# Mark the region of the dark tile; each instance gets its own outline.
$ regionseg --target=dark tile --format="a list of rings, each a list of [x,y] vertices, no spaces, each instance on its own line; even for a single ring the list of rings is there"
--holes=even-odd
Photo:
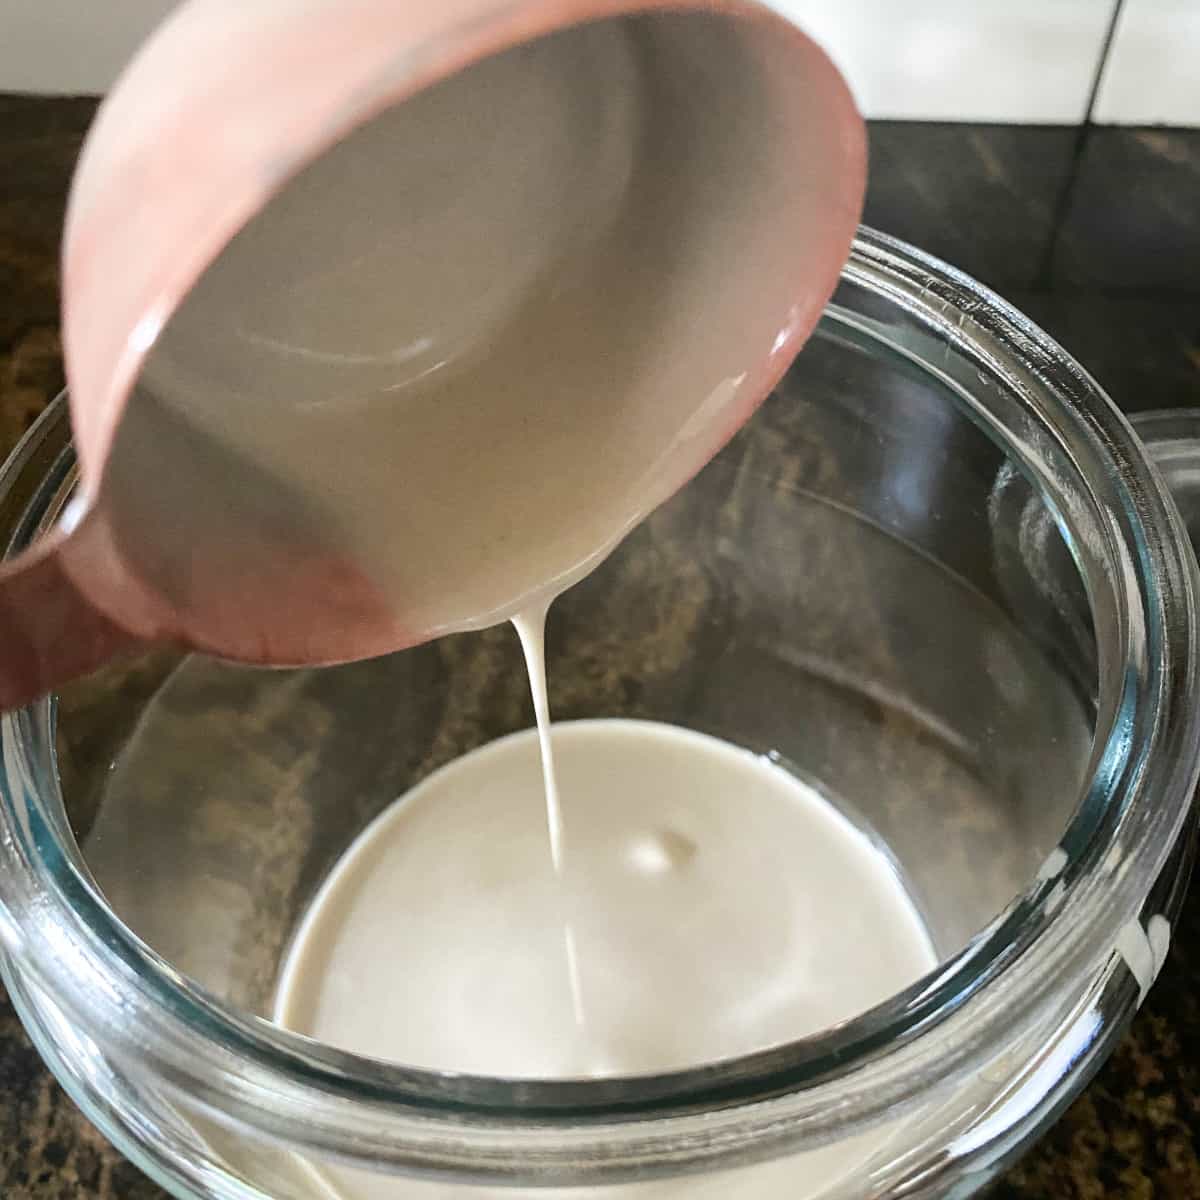
[[[0,95],[0,147],[3,153],[3,164],[0,168],[0,249],[6,258],[31,258],[49,251],[56,258],[69,182],[85,133],[95,113],[98,102],[94,99],[17,97]]]
[[[93,99],[0,96],[0,369],[0,454],[5,455],[63,383],[58,332],[59,298],[59,246],[70,180],[83,138],[99,103]]]
[[[1031,286],[1037,281],[1050,240],[1056,211],[1067,180],[1077,135],[1073,128],[888,122],[872,122],[869,127],[871,162],[864,222],[927,250],[993,286]]]
[[[1200,130],[1095,128],[1087,132],[1053,258],[1053,280],[1058,285],[1129,289],[1167,289],[1200,296]]]
[[[1026,291],[1009,289],[1004,295],[1058,341],[1096,378],[1118,405],[1129,412],[1200,405],[1200,297],[1081,291]]]

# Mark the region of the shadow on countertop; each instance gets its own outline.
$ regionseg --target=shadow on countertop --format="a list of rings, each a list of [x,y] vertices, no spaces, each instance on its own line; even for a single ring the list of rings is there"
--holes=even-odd
[[[1200,131],[883,123],[871,126],[872,170],[865,220],[920,246],[980,278],[1031,316],[1083,362],[1120,405],[1132,411],[1200,403]],[[1194,893],[1185,909],[1160,981],[1111,1060],[1047,1136],[995,1185],[994,1200],[1194,1200],[1200,1196],[1200,915]],[[0,98],[0,458],[7,453],[63,383],[58,330],[58,246],[70,173],[97,102],[90,99]],[[6,1001],[0,999],[0,1196],[15,1200],[162,1200],[163,1192],[106,1145],[50,1078]]]

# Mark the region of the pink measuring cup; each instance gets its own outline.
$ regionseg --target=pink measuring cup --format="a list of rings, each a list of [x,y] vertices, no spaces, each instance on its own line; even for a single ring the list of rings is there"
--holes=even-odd
[[[457,0],[399,5],[390,0],[190,0],[153,36],[105,102],[86,144],[73,187],[64,240],[63,326],[80,486],[60,525],[0,570],[0,707],[12,709],[144,642],[171,641],[237,660],[268,665],[321,664],[374,656],[425,640],[449,628],[383,594],[360,564],[346,558],[258,480],[252,461],[233,475],[185,461],[136,505],[127,494],[137,481],[115,479],[110,463],[148,358],[186,298],[233,240],[296,175],[368,122],[517,47],[540,46],[551,61],[564,31],[610,24],[646,35],[635,58],[636,86],[649,109],[668,93],[688,119],[682,135],[647,168],[667,179],[683,175],[720,126],[711,161],[738,243],[682,245],[663,287],[663,303],[689,315],[668,361],[685,362],[722,346],[747,364],[654,494],[663,500],[706,462],[773,388],[815,325],[837,281],[857,224],[866,174],[864,127],[843,81],[819,47],[780,16],[744,0]],[[519,88],[495,107],[498,127],[515,137],[510,121],[541,121],[528,94]],[[631,80],[620,75],[575,98],[583,111],[606,106]],[[453,150],[463,122],[449,119],[429,129],[430,143]],[[488,257],[470,294],[485,295],[498,268]],[[424,256],[419,271],[436,271],[437,255]],[[337,229],[317,229],[312,237],[337,239]],[[438,236],[454,237],[446,215]]]

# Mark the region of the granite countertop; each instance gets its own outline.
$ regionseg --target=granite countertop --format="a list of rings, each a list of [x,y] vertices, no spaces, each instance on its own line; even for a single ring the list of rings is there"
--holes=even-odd
[[[872,177],[866,220],[951,261],[994,287],[1045,327],[1086,365],[1119,403],[1131,411],[1200,403],[1200,132],[882,123],[872,126]],[[1200,903],[1193,894],[1183,912],[1160,980],[1110,1061],[1053,1129],[995,1188],[996,1200],[1192,1200],[1200,1195]],[[96,105],[91,99],[0,98],[0,455],[5,456],[63,382],[58,327],[58,244],[70,172]],[[106,1145],[45,1070],[0,991],[0,1196],[14,1200],[163,1200],[163,1192]]]

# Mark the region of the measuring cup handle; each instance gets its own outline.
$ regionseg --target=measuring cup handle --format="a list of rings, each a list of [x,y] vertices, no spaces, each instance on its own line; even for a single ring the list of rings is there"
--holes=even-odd
[[[72,559],[105,553],[88,526],[69,536],[54,534],[11,561],[0,565],[0,711],[10,711],[46,695],[56,687],[88,673],[112,659],[146,645],[145,640],[114,622],[77,586]]]

